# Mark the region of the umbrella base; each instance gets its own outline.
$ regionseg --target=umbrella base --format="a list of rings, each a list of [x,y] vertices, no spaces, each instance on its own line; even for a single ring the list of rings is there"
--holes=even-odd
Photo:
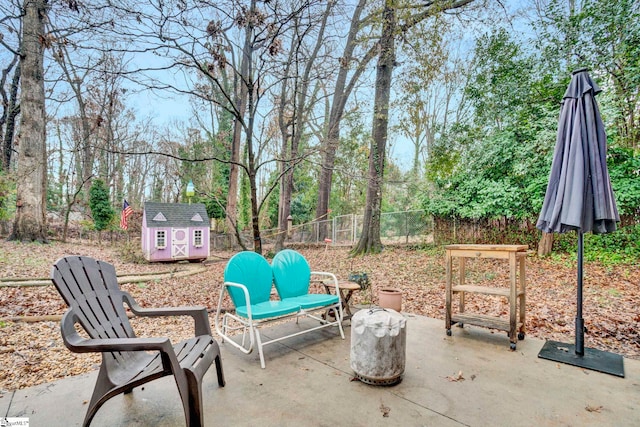
[[[624,370],[623,357],[617,354],[612,353],[590,348],[584,348],[584,355],[579,355],[575,353],[575,345],[571,344],[562,343],[555,341],[546,341],[539,353],[537,357],[584,368],[625,378]]]

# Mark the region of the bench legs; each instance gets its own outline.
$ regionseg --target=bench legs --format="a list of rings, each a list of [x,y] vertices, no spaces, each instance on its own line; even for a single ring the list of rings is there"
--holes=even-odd
[[[259,355],[261,367],[264,370],[266,366],[264,357],[263,346],[259,331],[257,327],[254,327],[252,331],[253,332],[255,336],[255,340]]]
[[[261,368],[266,368],[266,364],[264,354],[264,346],[279,341],[331,326],[338,326],[341,338],[345,339],[344,331],[342,325],[343,312],[342,311],[342,306],[338,305],[327,308],[337,312],[337,320],[330,322],[325,319],[320,318],[304,310],[295,314],[296,318],[302,316],[306,316],[320,321],[321,325],[301,330],[285,336],[264,341],[259,331],[259,327],[273,320],[268,319],[262,322],[252,322],[246,319],[238,317],[229,313],[224,313],[221,322],[216,318],[216,331],[220,335],[222,343],[227,342],[246,354],[250,354],[253,350],[255,345],[258,351],[260,360]],[[240,343],[233,339],[227,334],[231,330],[236,330],[243,329],[243,335]],[[242,326],[233,326],[228,324],[230,319],[238,323]],[[246,335],[247,331],[249,336],[249,346],[246,345]]]

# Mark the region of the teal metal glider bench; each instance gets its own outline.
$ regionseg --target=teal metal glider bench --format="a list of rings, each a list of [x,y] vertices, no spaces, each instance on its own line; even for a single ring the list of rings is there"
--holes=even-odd
[[[246,251],[235,254],[229,261],[224,272],[224,282],[221,290],[215,318],[215,328],[220,337],[248,355],[257,347],[260,357],[261,367],[265,368],[263,346],[322,328],[337,326],[343,340],[345,335],[342,326],[342,303],[339,291],[334,295],[310,293],[309,285],[312,276],[323,276],[329,280],[333,280],[337,290],[339,282],[334,274],[325,272],[312,272],[306,259],[296,251],[286,249],[277,253],[270,265],[264,257],[254,252]],[[318,320],[319,324],[279,338],[263,341],[258,329],[267,323],[288,318],[296,318],[305,316]],[[224,297],[227,292],[235,308],[235,312],[225,311],[222,307]],[[333,322],[330,316],[321,316],[319,312],[326,312],[331,309],[336,314]],[[242,332],[240,340],[231,338],[237,330]],[[272,299],[272,289],[274,284],[279,299]]]

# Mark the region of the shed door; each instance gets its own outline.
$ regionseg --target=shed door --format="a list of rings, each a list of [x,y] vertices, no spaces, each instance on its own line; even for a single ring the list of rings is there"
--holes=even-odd
[[[171,242],[172,252],[172,258],[177,259],[184,258],[188,257],[188,228],[172,228],[172,238]]]

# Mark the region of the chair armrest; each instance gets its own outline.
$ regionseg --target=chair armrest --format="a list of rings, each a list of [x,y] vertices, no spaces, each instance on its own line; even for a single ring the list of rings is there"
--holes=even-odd
[[[339,283],[337,278],[334,273],[326,272],[316,272],[312,271],[310,276],[322,276],[327,277],[334,283],[330,286],[334,286],[336,291],[336,294],[341,301],[342,297],[339,288]]]
[[[76,338],[64,340],[70,350],[77,353],[98,352],[138,351],[159,351],[167,353],[173,351],[169,338],[128,338],[106,339],[85,339],[76,334]]]
[[[224,282],[223,287],[224,288],[231,287],[235,287],[240,289],[243,291],[247,308],[247,314],[249,319],[252,319],[251,308],[251,300],[249,292],[246,286],[242,284],[233,282]]]
[[[138,316],[158,317],[167,316],[189,316],[194,319],[195,327],[195,336],[206,335],[212,335],[208,316],[207,309],[201,306],[183,307],[146,308],[141,307],[128,292],[123,292],[123,300],[130,308],[133,313]]]
[[[80,353],[122,351],[159,351],[167,353],[173,353],[173,349],[169,338],[121,338],[99,339],[88,339],[79,335],[74,326],[77,321],[77,316],[71,311],[67,311],[63,317],[61,324],[61,328],[62,336],[66,346],[73,352]]]

